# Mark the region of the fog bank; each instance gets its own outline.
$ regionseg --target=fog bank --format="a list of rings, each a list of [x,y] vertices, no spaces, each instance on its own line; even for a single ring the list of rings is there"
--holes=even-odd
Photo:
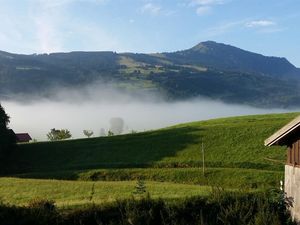
[[[110,119],[114,117],[119,117],[123,119],[125,123],[125,127],[124,132],[131,132],[131,130],[141,131],[160,128],[186,122],[203,120],[215,118],[242,115],[272,113],[277,112],[286,112],[286,110],[278,109],[260,109],[251,107],[235,105],[225,104],[221,102],[196,99],[188,101],[174,102],[170,103],[161,101],[144,101],[136,99],[125,101],[98,101],[94,98],[89,100],[76,102],[64,101],[55,101],[45,100],[37,101],[26,104],[11,101],[2,103],[6,111],[11,117],[10,127],[16,132],[28,132],[34,138],[38,140],[46,140],[46,134],[53,128],[59,129],[66,128],[70,130],[74,138],[84,137],[83,130],[90,130],[94,131],[94,136],[99,136],[103,129],[107,132],[110,125]]]

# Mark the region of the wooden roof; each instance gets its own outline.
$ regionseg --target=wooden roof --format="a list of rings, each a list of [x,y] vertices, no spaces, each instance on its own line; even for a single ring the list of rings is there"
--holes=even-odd
[[[22,142],[27,142],[31,140],[32,140],[32,139],[28,133],[17,133],[16,135],[17,141]]]
[[[291,134],[300,129],[300,116],[298,116],[290,122],[284,126],[268,138],[264,141],[265,146],[280,145],[285,145],[286,143],[284,142],[287,137]],[[300,133],[299,136],[300,138]]]

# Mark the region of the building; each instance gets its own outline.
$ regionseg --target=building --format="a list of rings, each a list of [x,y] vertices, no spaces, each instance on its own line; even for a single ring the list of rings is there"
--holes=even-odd
[[[32,139],[28,133],[16,133],[11,129],[9,129],[10,135],[11,133],[12,137],[13,135],[17,143],[27,143],[32,140]]]
[[[27,143],[32,140],[32,139],[28,133],[16,133],[16,139],[17,143]]]
[[[272,146],[274,145],[287,146],[287,159],[285,165],[285,180],[284,185],[286,194],[288,198],[292,199],[293,203],[293,207],[290,207],[291,214],[294,219],[298,222],[300,222],[300,116],[299,116],[293,120],[289,123],[276,132],[271,136],[265,140],[265,146]]]

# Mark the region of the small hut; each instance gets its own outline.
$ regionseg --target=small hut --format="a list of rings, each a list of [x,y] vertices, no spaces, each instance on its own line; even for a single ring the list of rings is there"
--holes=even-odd
[[[17,143],[27,143],[32,140],[32,139],[28,133],[16,133],[16,137]]]
[[[14,137],[14,139],[15,139],[17,143],[27,143],[31,141],[32,139],[28,133],[16,133],[11,129],[9,129],[9,132],[12,137]]]
[[[285,180],[284,184],[287,197],[293,199],[293,207],[290,208],[291,214],[295,221],[300,222],[300,116],[299,116],[293,120],[289,123],[280,129],[268,138],[265,141],[265,146],[272,146],[274,145],[287,146],[287,159],[285,165]]]

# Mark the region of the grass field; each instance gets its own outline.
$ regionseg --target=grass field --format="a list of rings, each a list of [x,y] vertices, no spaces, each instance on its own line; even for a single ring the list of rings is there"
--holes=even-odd
[[[164,167],[170,168],[181,167],[185,168],[194,167],[198,167],[202,165],[202,158],[200,146],[203,140],[205,151],[205,158],[207,167],[244,168],[282,170],[285,157],[285,153],[284,148],[279,147],[265,148],[262,141],[279,128],[297,115],[295,112],[288,114],[280,114],[236,117],[184,124],[160,130],[135,134],[122,135],[111,137],[105,137],[56,142],[51,143],[47,142],[19,145],[17,150],[11,156],[11,160],[9,160],[9,172],[17,173],[22,172],[48,172],[72,170],[80,170],[104,168],[125,168]]]
[[[280,180],[283,180],[283,171],[277,171],[253,169],[233,168],[206,168],[204,176],[201,168],[132,168],[128,169],[124,168],[122,169],[97,169],[85,171],[65,171],[49,173],[34,173],[13,175],[16,177],[23,178],[50,179],[65,180],[96,181],[124,181],[140,179],[151,181],[163,182],[167,182],[187,184],[203,185],[216,186],[224,188],[265,188],[277,186]]]
[[[54,200],[58,207],[65,207],[82,205],[95,203],[96,204],[100,204],[132,197],[132,196],[139,197],[139,196],[133,194],[136,181],[103,182],[75,181],[63,181],[51,180],[29,179],[5,178],[0,178],[0,198],[2,202],[17,205],[25,205],[35,199],[45,199]],[[164,199],[173,199],[192,196],[202,195],[206,195],[210,192],[211,188],[206,186],[201,186],[180,184],[157,182],[146,182],[146,191],[154,198],[158,198],[163,196]]]
[[[264,147],[263,141],[275,131],[298,115],[298,113],[283,114],[261,115],[226,118],[183,124],[159,130],[125,135],[55,142],[47,142],[18,145],[17,149],[11,154],[2,169],[3,176],[8,177],[0,179],[0,199],[15,204],[24,204],[32,198],[43,196],[51,197],[60,205],[76,205],[86,203],[91,191],[91,187],[94,183],[97,190],[94,201],[98,203],[130,196],[137,178],[145,179],[152,197],[172,198],[189,195],[204,194],[208,192],[207,186],[217,186],[232,189],[256,189],[276,187],[283,178],[283,168],[285,157],[285,147]],[[205,175],[202,174],[202,157],[200,145],[203,141],[205,152]]]

